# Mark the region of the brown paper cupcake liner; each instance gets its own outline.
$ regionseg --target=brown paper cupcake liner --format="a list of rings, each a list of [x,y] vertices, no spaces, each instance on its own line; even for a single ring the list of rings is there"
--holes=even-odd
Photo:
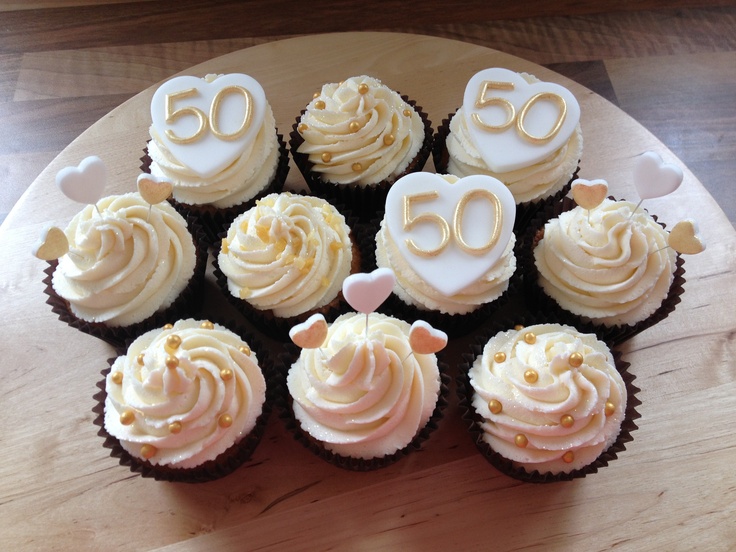
[[[288,431],[294,436],[295,440],[301,444],[313,454],[331,465],[351,471],[362,472],[372,471],[390,466],[413,452],[421,449],[423,445],[437,428],[444,415],[444,411],[448,403],[450,378],[448,374],[448,365],[438,358],[438,365],[440,376],[440,390],[435,408],[427,424],[419,430],[411,442],[401,449],[390,455],[368,459],[351,457],[338,454],[326,449],[323,444],[314,438],[302,428],[295,416],[292,407],[292,399],[288,391],[286,380],[290,367],[300,355],[300,349],[293,345],[287,345],[284,352],[280,354],[276,362],[276,371],[279,375],[275,397],[275,405],[280,417]]]
[[[587,333],[596,333],[615,346],[628,340],[665,319],[673,312],[681,301],[681,297],[684,292],[685,277],[684,258],[678,252],[672,282],[668,294],[658,309],[646,319],[630,325],[605,325],[594,321],[589,318],[577,315],[562,308],[554,299],[547,295],[538,283],[539,274],[534,259],[533,251],[542,234],[547,221],[558,216],[563,212],[573,209],[576,205],[572,199],[566,197],[556,204],[545,206],[531,222],[524,235],[517,245],[517,259],[524,274],[523,287],[525,300],[531,309],[552,313],[564,323],[571,325]],[[666,224],[658,221],[656,215],[651,215],[664,229]],[[616,200],[611,195],[609,199]]]
[[[114,346],[118,347],[126,341],[147,331],[163,325],[174,319],[183,318],[195,315],[201,311],[205,275],[208,259],[205,240],[201,227],[189,216],[187,223],[194,238],[196,254],[196,260],[194,273],[186,287],[172,304],[164,310],[158,311],[144,320],[127,326],[109,326],[104,323],[86,321],[78,317],[72,312],[69,302],[57,294],[52,285],[53,274],[58,265],[58,260],[47,261],[48,266],[44,271],[45,277],[42,281],[45,285],[44,292],[47,296],[46,302],[61,321],[78,330],[100,339]]]
[[[409,173],[421,171],[431,155],[433,134],[431,123],[423,109],[406,96],[402,95],[402,99],[414,108],[421,118],[424,125],[424,140],[421,148],[406,170],[396,177],[373,184],[365,186],[331,183],[322,179],[319,174],[312,171],[313,165],[308,159],[308,155],[297,152],[298,148],[304,141],[297,129],[299,122],[305,111],[303,109],[293,126],[289,142],[291,154],[297,167],[303,176],[312,194],[330,201],[346,205],[353,210],[354,214],[363,221],[380,216],[385,209],[385,202],[388,191],[395,181]]]
[[[637,395],[641,390],[634,385],[635,375],[629,371],[630,363],[624,360],[621,353],[615,350],[611,350],[617,370],[621,375],[627,390],[627,404],[624,418],[616,441],[607,449],[600,454],[596,460],[584,467],[567,473],[541,473],[537,470],[528,471],[500,455],[483,438],[484,433],[481,424],[483,419],[472,406],[473,389],[469,377],[469,371],[478,356],[480,356],[487,341],[497,333],[512,328],[518,323],[524,326],[542,323],[566,323],[539,313],[534,313],[515,318],[513,322],[495,322],[493,328],[489,328],[475,337],[475,343],[471,345],[471,351],[463,354],[464,362],[460,365],[456,383],[462,420],[465,424],[474,443],[481,454],[494,468],[508,476],[524,482],[533,483],[550,483],[578,479],[594,473],[618,458],[619,454],[626,450],[626,443],[633,441],[632,432],[639,428],[634,421],[642,417],[636,408],[642,404]]]
[[[178,201],[172,197],[167,200],[183,217],[192,216],[197,220],[204,230],[206,243],[210,246],[216,242],[221,231],[225,228],[240,214],[251,208],[257,200],[271,193],[277,193],[282,191],[289,171],[289,158],[286,144],[282,136],[277,133],[280,152],[278,164],[270,182],[251,199],[231,207],[219,208],[212,205],[192,205]],[[141,170],[146,173],[150,172],[151,161],[146,149],[140,165]]]
[[[190,483],[202,483],[212,481],[229,475],[249,460],[262,439],[272,408],[274,392],[278,379],[275,374],[273,364],[266,348],[243,328],[232,322],[222,322],[215,320],[209,320],[226,327],[240,336],[257,354],[260,367],[266,380],[266,399],[263,409],[250,433],[215,458],[195,468],[173,468],[169,466],[154,465],[145,460],[132,455],[122,447],[118,439],[108,433],[104,425],[104,406],[107,395],[105,387],[106,378],[117,357],[108,358],[108,366],[100,372],[102,377],[95,386],[99,389],[93,396],[96,403],[91,411],[96,414],[93,424],[98,427],[97,434],[104,439],[103,447],[109,450],[110,456],[118,459],[120,465],[129,468],[131,472],[140,474],[143,478],[152,478],[159,481]],[[128,347],[137,336],[129,339],[117,349],[117,355],[124,355]]]
[[[530,222],[538,212],[547,206],[555,204],[569,193],[572,183],[577,178],[580,169],[579,164],[566,185],[555,193],[536,200],[516,204],[516,215],[514,225],[514,233],[522,234]],[[435,134],[433,142],[432,155],[437,174],[446,174],[449,163],[449,152],[446,145],[446,141],[450,131],[450,123],[455,113],[450,113],[447,118],[443,119]]]

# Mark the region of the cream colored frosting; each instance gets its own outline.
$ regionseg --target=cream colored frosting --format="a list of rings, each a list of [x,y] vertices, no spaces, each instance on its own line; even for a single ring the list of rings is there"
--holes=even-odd
[[[217,324],[206,329],[199,320],[178,320],[171,329],[148,331],[130,345],[126,354],[116,359],[106,379],[106,394],[104,422],[106,431],[119,440],[122,447],[135,457],[142,458],[141,448],[146,445],[155,447],[155,454],[146,460],[152,464],[187,469],[214,459],[253,430],[264,405],[266,386],[255,352],[245,353],[239,349],[247,345],[235,333]],[[169,336],[179,336],[181,343],[176,349],[166,344]],[[135,419],[126,426],[121,420],[122,413],[132,413]],[[167,359],[171,354],[179,360],[174,368],[167,367]],[[222,416],[229,416],[232,423],[228,426]],[[121,374],[122,382],[115,383]]]
[[[296,151],[308,155],[314,172],[320,174],[323,180],[340,184],[355,184],[363,186],[395,178],[405,171],[412,160],[416,157],[424,142],[424,124],[418,113],[395,92],[374,78],[366,76],[350,77],[341,83],[324,84],[320,94],[309,103],[297,129],[305,140]],[[352,129],[350,124],[357,124],[358,129]],[[366,91],[362,93],[363,85],[367,85]]]
[[[228,289],[233,296],[246,300],[257,309],[273,311],[276,316],[285,317],[295,316],[327,304],[337,297],[343,281],[350,273],[352,262],[352,244],[345,219],[333,206],[320,198],[283,193],[269,195],[257,201],[255,206],[238,217],[230,226],[218,259],[219,267],[227,278]]]
[[[543,161],[521,169],[500,173],[492,171],[484,161],[468,131],[462,107],[454,114],[450,122],[450,131],[445,142],[449,155],[447,172],[462,177],[474,174],[488,174],[507,184],[517,203],[540,200],[555,194],[568,183],[575,171],[582,154],[583,140],[581,128],[579,123],[567,143]],[[540,82],[536,78],[528,74],[520,73],[527,82]]]
[[[667,247],[668,233],[642,209],[629,202],[606,199],[597,207],[589,211],[578,207],[551,220],[545,225],[544,237],[534,250],[535,263],[539,271],[539,282],[547,294],[566,310],[606,325],[634,324],[648,317],[658,309],[667,295],[674,276],[676,253]]]
[[[471,312],[484,304],[498,299],[508,288],[510,279],[516,270],[516,259],[513,251],[515,240],[513,233],[499,260],[491,266],[483,276],[454,295],[448,296],[435,289],[418,274],[403,257],[384,219],[376,236],[376,259],[378,267],[392,268],[396,276],[395,294],[406,303],[425,310],[434,310],[449,314],[465,314]],[[450,175],[438,175],[451,183],[458,181],[457,177]],[[461,266],[456,269],[462,270]]]
[[[627,396],[625,385],[615,366],[613,358],[607,346],[592,334],[581,334],[571,327],[554,324],[544,324],[502,332],[490,339],[469,371],[470,382],[474,390],[472,405],[482,419],[483,439],[499,454],[530,471],[537,470],[541,473],[566,473],[589,465],[616,440],[625,415]],[[572,353],[582,354],[582,364],[577,367],[571,365]],[[524,338],[529,332],[535,336],[535,341],[529,345]],[[538,379],[524,378],[528,370],[533,370]],[[503,352],[503,359],[495,357]]]
[[[235,160],[223,170],[211,177],[204,179],[186,165],[186,159],[177,159],[167,148],[152,124],[149,130],[151,140],[148,145],[148,154],[151,159],[150,174],[168,179],[173,185],[173,196],[177,201],[191,205],[211,205],[218,208],[226,208],[246,202],[254,197],[269,185],[278,167],[280,152],[275,120],[271,107],[267,103],[261,126],[253,141],[246,143],[242,152]],[[212,83],[218,75],[209,75],[204,79]]]
[[[72,219],[65,231],[69,244],[69,252],[60,258],[51,283],[57,294],[67,300],[73,313],[78,317],[89,322],[100,322],[110,326],[127,326],[141,321],[170,306],[188,284],[193,275],[196,262],[196,249],[185,220],[166,202],[151,206],[137,193],[103,197],[96,206],[88,205]]]
[[[330,450],[344,456],[368,459],[392,454],[408,445],[429,420],[438,400],[440,380],[436,356],[412,353],[408,338],[410,327],[408,323],[377,313],[370,314],[368,332],[366,336],[366,314],[349,313],[341,316],[330,326],[324,345],[318,349],[303,349],[299,358],[291,367],[286,381],[293,400],[293,410],[303,429]]]

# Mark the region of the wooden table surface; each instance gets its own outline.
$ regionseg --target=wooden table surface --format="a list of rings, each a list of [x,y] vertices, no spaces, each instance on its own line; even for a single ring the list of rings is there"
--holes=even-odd
[[[686,258],[686,291],[676,311],[666,320],[620,347],[640,388],[639,428],[617,461],[586,479],[548,485],[523,484],[498,473],[476,451],[459,417],[457,402],[453,397],[440,425],[423,449],[382,470],[368,473],[346,472],[314,457],[287,433],[275,415],[251,461],[226,479],[199,485],[161,483],[135,475],[108,455],[92,423],[95,387],[112,349],[106,344],[63,325],[44,302],[42,263],[30,251],[47,224],[64,226],[80,207],[65,198],[53,184],[55,172],[92,154],[99,155],[109,167],[108,193],[133,190],[149,122],[150,87],[117,108],[83,133],[44,170],[8,216],[0,231],[0,315],[3,319],[0,400],[0,549],[181,550],[310,550],[343,549],[460,550],[492,547],[501,550],[645,550],[727,550],[736,544],[736,472],[736,438],[729,415],[736,411],[736,317],[732,279],[736,270],[736,233],[724,213],[687,168],[682,186],[670,196],[645,201],[645,206],[669,226],[695,216],[708,247],[704,253]],[[634,157],[646,150],[658,151],[667,162],[681,163],[659,140],[619,109],[579,84],[519,58],[467,43],[425,36],[387,33],[344,33],[287,39],[237,51],[188,69],[184,74],[245,71],[263,84],[281,132],[288,132],[296,115],[322,83],[366,72],[418,101],[436,124],[459,104],[466,81],[478,70],[497,65],[527,71],[569,87],[580,101],[585,144],[580,177],[606,179],[616,197],[636,198],[630,175]],[[288,186],[301,187],[301,177],[292,164]]]

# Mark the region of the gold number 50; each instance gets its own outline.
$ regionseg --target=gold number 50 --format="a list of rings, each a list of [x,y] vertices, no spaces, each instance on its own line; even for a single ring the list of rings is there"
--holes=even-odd
[[[463,251],[476,256],[486,253],[495,246],[499,239],[503,220],[502,208],[498,197],[490,191],[483,189],[475,189],[465,193],[455,207],[453,216],[452,227],[439,213],[425,212],[412,217],[412,203],[433,200],[439,198],[439,192],[433,191],[407,195],[403,197],[403,229],[408,232],[418,223],[425,221],[436,225],[440,232],[440,242],[435,248],[425,249],[418,247],[411,238],[407,238],[405,242],[409,251],[418,256],[428,258],[439,254],[449,245],[451,238]],[[485,198],[491,203],[494,213],[494,225],[491,235],[486,243],[478,247],[473,247],[467,243],[463,235],[462,224],[467,204],[475,198]]]
[[[170,128],[165,131],[166,136],[173,142],[179,144],[187,144],[199,140],[209,127],[210,131],[219,139],[227,141],[235,140],[244,135],[250,125],[252,113],[252,97],[249,91],[242,86],[232,85],[221,88],[214,97],[209,109],[209,118],[200,108],[189,106],[174,109],[174,102],[195,96],[199,93],[196,88],[192,88],[173,93],[167,94],[165,98],[165,120],[167,124],[172,124],[178,119],[184,116],[193,116],[197,118],[198,122],[197,130],[191,135],[185,137],[177,136]],[[223,133],[218,122],[220,107],[223,97],[229,93],[237,93],[243,96],[245,104],[244,116],[240,125],[233,133]]]

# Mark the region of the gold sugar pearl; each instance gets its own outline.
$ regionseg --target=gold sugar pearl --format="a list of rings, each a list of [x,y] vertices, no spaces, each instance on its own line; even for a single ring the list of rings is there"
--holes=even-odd
[[[163,326],[163,330],[169,330],[173,329],[173,325],[169,323]]]
[[[584,360],[584,358],[582,354],[578,352],[574,352],[570,354],[568,362],[569,362],[570,366],[575,367],[579,367],[583,364]]]
[[[153,457],[157,452],[157,450],[155,446],[149,444],[145,444],[140,448],[140,453],[143,458],[147,460]]]
[[[349,125],[349,130],[352,132],[357,132],[361,127],[360,123],[356,121],[352,121]]]
[[[166,366],[170,369],[176,369],[179,365],[179,360],[176,356],[172,355],[167,355],[165,362]]]
[[[383,136],[383,140],[384,144],[389,146],[393,144],[395,141],[395,136],[391,134],[390,134]]]
[[[214,324],[210,321],[203,321],[200,326],[202,330],[203,329],[208,330],[213,330],[214,328]]]
[[[520,448],[526,448],[528,444],[528,440],[526,436],[522,434],[517,434],[514,439],[515,445]]]
[[[412,113],[412,110],[407,108],[403,110],[403,115],[407,117],[410,117]]]
[[[248,356],[250,356],[252,352],[251,348],[247,345],[244,345],[239,347],[239,351],[245,355]]]
[[[180,433],[182,429],[182,425],[180,421],[177,421],[173,422],[168,426],[170,433],[175,434],[176,434]]]
[[[325,102],[321,100],[319,100],[315,102],[314,107],[319,110],[321,110],[325,108],[326,106]]]
[[[369,87],[368,84],[364,83],[361,83],[358,87],[358,92],[361,94],[365,94],[369,91]]]
[[[502,363],[505,362],[506,358],[506,354],[503,352],[498,352],[494,354],[494,361],[498,363]]]
[[[131,410],[124,410],[120,415],[120,423],[123,425],[131,425],[135,420],[135,413]]]
[[[527,383],[536,383],[538,380],[538,374],[535,370],[531,369],[529,369],[524,372],[524,378]]]
[[[234,375],[232,370],[228,368],[224,368],[220,370],[220,376],[223,381],[228,381],[232,379],[233,375]]]
[[[495,399],[491,399],[489,402],[489,408],[490,412],[494,414],[500,414],[503,408],[501,402]]]
[[[232,417],[228,414],[222,414],[218,419],[218,425],[222,428],[227,428],[231,426],[233,422],[233,421]]]
[[[182,342],[181,337],[177,335],[173,334],[167,337],[166,340],[165,349],[170,352],[175,350],[179,348]]]
[[[362,171],[363,169],[362,165],[359,163],[353,163],[351,167],[353,171],[358,172]]]
[[[297,128],[297,131],[301,133],[305,132],[309,128],[307,124],[305,123],[300,123]]]
[[[572,463],[575,459],[573,451],[568,451],[563,454],[562,459],[565,463]]]
[[[523,338],[526,344],[534,344],[536,341],[536,335],[532,332],[528,332],[524,334]]]
[[[332,157],[330,153],[329,152],[325,152],[321,154],[321,158],[322,162],[327,163],[329,163],[330,162]]]
[[[519,331],[521,331],[526,326],[519,324],[518,324],[514,326],[514,330]]]
[[[314,93],[313,94],[313,99],[315,99],[319,97],[320,96],[320,92],[316,92]]]
[[[136,358],[136,361],[138,365],[143,366],[144,364],[144,353],[140,353]]]
[[[574,425],[575,421],[572,415],[563,415],[560,420],[560,425],[565,428],[570,428]]]
[[[123,373],[118,371],[115,371],[111,376],[111,381],[116,384],[119,385],[122,383],[123,379]]]
[[[616,410],[616,406],[610,401],[606,401],[604,408],[604,412],[607,417],[608,417],[614,414]]]

